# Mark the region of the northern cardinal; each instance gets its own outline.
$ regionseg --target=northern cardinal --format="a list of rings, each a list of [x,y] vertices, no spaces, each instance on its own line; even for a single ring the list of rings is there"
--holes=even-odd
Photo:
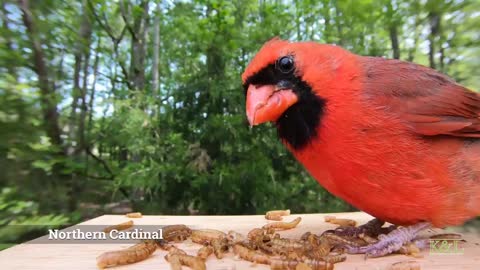
[[[431,226],[438,227],[460,224],[480,214],[480,95],[458,84],[446,76],[432,69],[416,64],[397,60],[374,57],[359,56],[337,46],[310,42],[291,42],[274,39],[265,44],[251,61],[242,76],[243,85],[246,92],[246,115],[251,126],[272,121],[276,126],[279,138],[315,179],[331,193],[380,220],[403,226],[393,231],[377,243],[354,251],[373,256],[379,256],[392,252],[401,247],[404,242],[412,240],[419,231]]]

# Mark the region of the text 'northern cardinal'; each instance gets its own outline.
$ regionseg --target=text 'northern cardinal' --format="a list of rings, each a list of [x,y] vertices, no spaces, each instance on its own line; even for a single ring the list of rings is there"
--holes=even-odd
[[[398,228],[377,243],[355,251],[378,257],[401,247],[404,242],[412,240],[419,231],[432,225],[438,227],[461,224],[467,220],[480,214],[480,95],[456,83],[451,79],[429,68],[403,61],[356,55],[339,47],[311,42],[290,42],[274,39],[264,45],[248,66],[241,77],[246,91],[246,111],[250,125],[256,125],[266,122],[274,122],[281,140],[317,181],[330,192],[382,221],[387,221],[397,225],[412,225]]]

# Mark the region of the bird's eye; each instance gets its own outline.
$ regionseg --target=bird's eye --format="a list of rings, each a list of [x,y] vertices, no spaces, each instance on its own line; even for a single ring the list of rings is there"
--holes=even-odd
[[[277,60],[276,67],[283,73],[290,73],[294,68],[294,61],[292,57],[290,56],[284,56]]]

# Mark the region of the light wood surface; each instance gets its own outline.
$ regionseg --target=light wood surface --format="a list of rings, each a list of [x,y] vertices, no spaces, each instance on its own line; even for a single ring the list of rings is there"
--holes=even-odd
[[[96,269],[96,257],[103,252],[128,247],[131,243],[113,244],[98,243],[92,244],[37,244],[28,242],[0,252],[0,269],[16,269],[20,270],[33,269]],[[467,241],[463,246],[464,250],[463,254],[450,255],[444,254],[431,255],[428,250],[423,252],[423,258],[414,258],[401,255],[392,255],[385,257],[365,260],[362,255],[349,255],[346,262],[336,264],[335,269],[342,270],[349,270],[386,269],[393,263],[408,260],[414,260],[420,263],[422,270],[435,269],[480,269],[480,234],[469,232],[462,234]],[[133,219],[136,225],[157,225],[184,224],[196,228],[211,228],[225,231],[234,230],[241,233],[246,233],[253,228],[262,226],[268,222],[262,215],[255,216],[145,216],[139,219]],[[281,235],[287,237],[298,237],[305,232],[309,231],[317,233],[337,227],[324,221],[325,215],[354,219],[361,224],[373,218],[365,213],[356,212],[357,213],[309,214],[292,215],[284,218],[288,221],[298,216],[302,217],[302,221],[296,229],[282,232]],[[262,265],[253,265],[249,262],[236,260],[232,255],[228,255],[225,259],[219,260],[212,256],[207,259],[207,270],[224,270],[253,269],[262,270],[270,267]],[[148,259],[139,263],[111,268],[120,270],[169,269],[169,265],[164,259],[165,252],[159,249]],[[82,225],[112,225],[131,220],[122,215],[105,215],[80,224]],[[191,242],[178,245],[191,255],[195,254],[199,246]],[[437,229],[435,233],[442,231]]]

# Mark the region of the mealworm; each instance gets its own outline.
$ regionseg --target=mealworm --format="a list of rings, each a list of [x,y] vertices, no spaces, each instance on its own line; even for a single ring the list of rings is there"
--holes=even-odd
[[[293,260],[292,260],[275,259],[271,261],[271,269],[274,270],[287,270],[296,269],[296,268],[299,263],[303,263],[307,265],[313,270],[333,270],[334,268],[334,264],[325,261],[319,260],[314,260],[308,259],[303,261]]]
[[[282,216],[286,216],[290,215],[290,210],[288,209],[286,210],[275,210],[269,211],[265,214],[265,218],[268,220],[275,220],[279,221],[283,219]]]
[[[265,216],[265,219],[270,220],[279,221],[283,220],[283,217],[280,215],[268,214],[268,212]]]
[[[332,245],[328,239],[318,236],[309,232],[302,235],[301,239],[311,247],[308,251],[309,255],[308,256],[312,258],[316,258],[321,257],[326,255],[331,251],[332,247]]]
[[[296,218],[290,222],[275,222],[269,223],[263,226],[262,228],[264,229],[268,229],[272,228],[276,230],[286,230],[295,228],[300,222],[301,221],[301,217],[298,217]]]
[[[429,238],[432,239],[451,240],[458,239],[462,239],[462,235],[461,234],[451,233],[441,233],[443,234],[438,234],[430,236]]]
[[[206,266],[204,260],[200,258],[189,255],[177,254],[168,254],[165,258],[170,264],[173,270],[173,267],[178,267],[178,262],[182,265],[192,268],[194,270],[206,270]],[[179,268],[174,268],[177,269]]]
[[[187,253],[183,250],[178,248],[173,245],[169,244],[163,244],[166,242],[161,242],[163,243],[158,246],[162,249],[168,251],[169,254],[181,254],[186,255]]]
[[[267,242],[260,245],[260,249],[267,251],[268,253],[281,255],[294,256],[300,255],[307,251],[312,249],[312,245],[309,243],[302,240],[296,240],[278,237],[274,237],[274,238]]]
[[[317,259],[322,258],[328,255],[333,247],[333,246],[328,239],[321,237],[315,241],[314,242],[314,248],[308,251],[307,256],[313,259]]]
[[[326,261],[320,260],[314,260],[308,259],[306,260],[302,261],[313,269],[311,270],[333,270],[335,265]]]
[[[357,223],[355,220],[349,219],[343,219],[337,218],[334,216],[325,216],[324,218],[325,222],[326,222],[338,225],[342,227],[355,227]]]
[[[132,220],[131,220],[118,224],[106,227],[107,228],[104,228],[103,232],[108,233],[109,233],[114,230],[118,230],[119,231],[128,229],[132,227],[133,227],[134,223]]]
[[[305,249],[307,243],[302,242],[290,239],[284,238],[274,238],[270,240],[271,245],[279,248],[288,249]]]
[[[271,270],[285,270],[296,269],[296,267],[300,262],[297,260],[292,260],[276,259],[272,259],[271,262],[270,267],[271,265]]]
[[[413,256],[413,257],[418,258],[423,257],[421,254],[421,250],[419,249],[415,243],[410,243],[403,245],[397,252],[401,254]]]
[[[206,244],[210,243],[215,239],[227,238],[226,237],[227,235],[223,232],[218,230],[210,229],[204,229],[202,230],[193,230],[191,236],[190,235],[191,239],[194,243],[202,244]]]
[[[235,244],[233,247],[233,252],[241,258],[251,262],[265,264],[270,264],[270,258],[268,255],[258,252],[249,249],[239,244]]]
[[[247,238],[251,241],[257,240],[260,236],[263,240],[264,233],[265,235],[265,230],[261,228],[255,228],[251,230],[250,230],[247,235]]]
[[[133,213],[128,213],[127,212],[126,217],[131,218],[142,218],[142,213],[140,212],[131,212]]]
[[[307,243],[312,246],[318,246],[320,243],[321,237],[315,234],[313,234],[310,232],[306,232],[300,237],[300,241]]]
[[[163,239],[167,241],[171,241],[178,242],[183,241],[189,237],[192,233],[192,230],[185,225],[181,224],[176,224],[178,225],[168,225],[162,228]]]
[[[232,230],[230,230],[227,234],[227,239],[233,243],[238,243],[242,242],[246,240],[246,237],[242,234],[239,233]]]
[[[312,233],[308,231],[301,235],[300,239],[302,240],[306,240],[305,241],[312,235],[313,235]]]
[[[329,263],[334,264],[345,261],[347,257],[345,254],[332,254],[325,256],[321,259]]]
[[[157,246],[155,242],[151,240],[147,240],[135,245],[125,249],[113,251],[106,252],[97,257],[97,266],[101,269],[118,265],[122,265],[129,264],[141,261],[146,259],[156,250]]]
[[[215,256],[219,259],[223,258],[224,253],[227,252],[228,252],[229,247],[228,245],[228,241],[226,238],[223,238],[219,239],[213,239],[211,242],[214,252]]]
[[[206,246],[204,246],[197,251],[197,257],[201,258],[201,259],[205,260],[214,252],[214,248],[212,246],[208,245]]]
[[[301,262],[296,266],[295,270],[312,270],[312,268],[308,265],[302,262]]]
[[[246,241],[248,246],[254,246],[257,248],[261,246],[265,243],[271,240],[272,237],[273,229],[254,228],[249,233],[248,231],[247,237],[249,241]]]
[[[170,256],[169,258],[165,257],[165,259],[169,262],[171,270],[182,270],[182,265],[178,256]]]

